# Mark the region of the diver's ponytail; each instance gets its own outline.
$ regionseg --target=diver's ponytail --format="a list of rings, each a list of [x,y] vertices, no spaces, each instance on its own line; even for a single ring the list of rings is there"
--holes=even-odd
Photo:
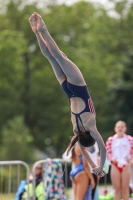
[[[67,153],[67,157],[72,147],[74,147],[74,146],[79,139],[79,135],[78,134],[72,137],[68,147]]]
[[[80,132],[74,136],[72,138],[69,144],[67,152],[67,157],[72,147],[74,147],[75,144],[78,140],[82,146],[87,147],[93,146],[95,143],[95,141],[93,137],[91,136],[89,131],[85,131],[87,132]]]

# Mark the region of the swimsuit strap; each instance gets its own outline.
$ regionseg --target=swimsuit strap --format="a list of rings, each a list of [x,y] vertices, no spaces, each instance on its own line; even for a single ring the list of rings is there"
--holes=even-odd
[[[77,128],[80,133],[80,129],[78,121],[78,115],[75,115],[77,127]]]
[[[83,128],[84,128],[84,129],[86,133],[86,130],[84,126],[81,118],[80,115],[78,117],[81,123]]]
[[[77,127],[79,132],[81,132],[79,125],[78,120],[79,119],[83,128],[85,131],[86,133],[86,130],[84,126],[81,118],[79,114],[76,114],[72,112],[75,116],[76,120]]]

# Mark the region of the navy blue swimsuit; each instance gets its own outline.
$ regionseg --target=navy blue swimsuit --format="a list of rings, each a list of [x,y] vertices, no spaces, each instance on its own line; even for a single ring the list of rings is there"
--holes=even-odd
[[[85,104],[85,109],[81,112],[77,114],[72,112],[75,116],[78,130],[80,133],[80,128],[78,123],[78,119],[79,119],[85,131],[85,129],[83,125],[82,120],[80,116],[82,113],[86,112],[90,112],[95,114],[95,109],[91,98],[87,87],[86,85],[82,86],[80,86],[74,85],[70,83],[66,80],[62,83],[62,87],[64,91],[69,99],[73,97],[78,97],[82,99],[83,99],[83,100]]]

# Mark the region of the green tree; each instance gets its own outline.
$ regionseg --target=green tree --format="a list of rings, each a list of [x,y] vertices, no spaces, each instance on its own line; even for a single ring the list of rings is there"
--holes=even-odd
[[[2,31],[1,30],[0,41],[0,90],[0,94],[1,98],[0,103],[0,130],[5,123],[10,119],[19,114],[23,114],[24,104],[23,106],[22,98],[22,94],[24,90],[24,86],[23,88],[24,83],[22,74],[24,74],[23,63],[22,55],[25,50],[25,43],[24,38],[22,33],[18,33],[17,31],[11,31],[10,29],[6,29]]]
[[[0,92],[2,95],[2,99],[0,103],[0,119],[1,127],[7,124],[8,120],[21,115],[24,117],[25,123],[34,139],[35,146],[42,150],[46,149],[45,139],[50,138],[52,143],[48,145],[48,149],[52,147],[59,157],[67,146],[69,140],[69,136],[73,135],[70,115],[69,103],[66,97],[56,79],[49,63],[42,55],[38,46],[35,36],[31,30],[28,20],[31,14],[35,11],[39,12],[42,16],[52,36],[55,40],[60,48],[81,70],[84,76],[96,108],[98,129],[105,140],[112,132],[115,120],[118,119],[117,114],[113,117],[115,112],[114,103],[117,99],[116,90],[113,83],[117,84],[117,80],[122,79],[122,60],[132,54],[133,45],[132,38],[133,31],[132,27],[133,13],[133,5],[128,10],[125,3],[116,3],[115,10],[119,15],[119,18],[111,17],[103,7],[99,7],[95,8],[92,3],[84,1],[80,1],[70,6],[64,5],[59,5],[54,1],[50,1],[41,8],[38,8],[36,3],[28,5],[26,1],[16,0],[9,0],[8,4],[4,5],[6,9],[0,15],[0,29],[1,33],[0,42],[0,62],[2,63],[0,67]]]
[[[112,121],[116,122],[114,121],[121,120],[125,120],[123,121],[127,122],[128,130],[127,132],[132,135],[133,125],[133,112],[132,114],[133,106],[133,67],[133,57],[132,55],[128,57],[126,57],[124,58],[122,64],[121,62],[122,67],[121,72],[121,78],[117,79],[112,86],[113,90],[114,90],[114,94],[112,95],[112,99],[111,103],[114,105],[115,105],[114,113]]]
[[[33,153],[33,139],[31,135],[30,134],[29,130],[24,124],[23,117],[16,117],[13,119],[8,121],[7,125],[4,126],[2,130],[2,143],[0,147],[1,154],[0,155],[0,159],[3,160],[22,160],[28,162],[28,163],[34,160],[35,158],[34,154]]]

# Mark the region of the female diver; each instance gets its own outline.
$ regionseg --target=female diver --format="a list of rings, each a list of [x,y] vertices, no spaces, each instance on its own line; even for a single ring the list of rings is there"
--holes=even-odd
[[[94,107],[84,79],[82,74],[76,65],[71,61],[67,57],[58,47],[48,31],[46,26],[42,18],[39,14],[34,12],[29,19],[30,24],[33,31],[36,35],[39,45],[43,55],[48,59],[51,64],[56,77],[70,101],[71,115],[71,120],[73,125],[73,129],[74,135],[69,145],[68,153],[77,141],[78,141],[83,155],[91,165],[93,169],[93,173],[97,175],[104,176],[104,174],[102,171],[105,162],[106,156],[106,150],[105,145],[101,136],[97,130],[96,126],[95,113]],[[85,147],[92,146],[96,140],[100,149],[100,155],[101,159],[100,166],[96,166],[90,157],[88,151]]]

